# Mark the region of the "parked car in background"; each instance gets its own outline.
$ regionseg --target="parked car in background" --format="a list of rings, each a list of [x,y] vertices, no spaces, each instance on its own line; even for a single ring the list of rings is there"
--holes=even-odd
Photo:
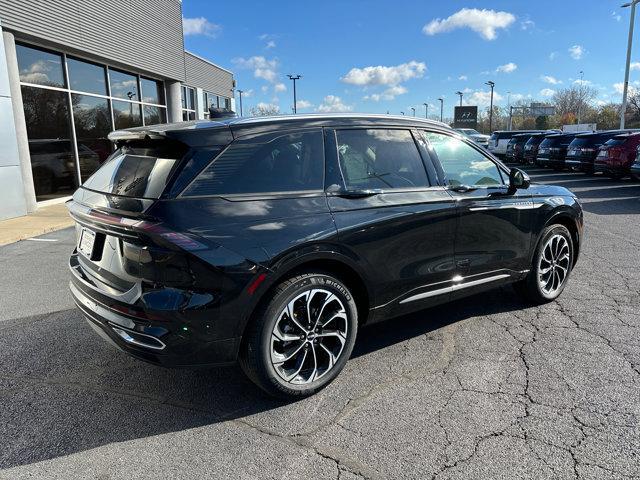
[[[632,177],[636,180],[640,180],[640,147],[638,147],[636,154],[635,160],[634,161],[630,168],[630,173]]]
[[[505,158],[507,154],[507,146],[510,140],[516,135],[527,133],[535,133],[540,131],[538,130],[529,131],[527,130],[523,130],[509,131],[504,130],[500,131],[496,131],[492,133],[489,139],[487,148],[490,152],[499,157]]]
[[[531,133],[521,133],[513,136],[509,141],[507,145],[506,154],[506,161],[514,163],[524,163],[524,146],[534,133],[530,132]]]
[[[532,165],[535,164],[539,146],[547,135],[550,133],[544,132],[531,135],[530,137],[524,145],[523,150],[523,163]]]
[[[538,147],[538,151],[536,159],[536,164],[545,167],[550,167],[556,170],[562,170],[565,166],[565,159],[568,146],[578,133],[562,133],[560,134],[555,134],[547,135]]]
[[[636,158],[637,149],[640,144],[640,133],[624,133],[616,136],[608,140],[600,147],[594,162],[594,168],[595,172],[601,172],[610,177],[618,179],[630,175],[631,173],[630,169]]]
[[[622,130],[613,130],[590,133],[576,135],[573,141],[569,144],[565,161],[566,166],[575,170],[579,170],[587,174],[592,174],[595,172],[594,165],[595,159],[598,153],[599,148],[607,141],[619,134],[629,132]]]
[[[483,134],[474,129],[466,128],[456,128],[455,130],[469,138],[476,143],[486,148],[488,147],[489,135]]]
[[[69,259],[71,292],[80,311],[103,338],[139,360],[180,368],[239,362],[249,379],[274,396],[297,398],[315,393],[333,380],[349,360],[360,327],[511,283],[530,301],[541,304],[556,299],[567,284],[579,254],[583,233],[583,211],[575,195],[561,186],[532,184],[524,171],[507,168],[484,149],[440,123],[409,117],[334,114],[220,119],[138,127],[109,134],[118,149],[77,191],[67,204],[76,224],[77,244]]]

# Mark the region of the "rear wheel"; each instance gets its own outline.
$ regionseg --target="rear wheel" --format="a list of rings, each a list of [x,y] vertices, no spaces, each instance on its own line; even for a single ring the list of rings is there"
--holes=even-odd
[[[549,302],[557,298],[565,288],[573,265],[574,251],[570,233],[565,226],[557,224],[545,228],[535,252],[531,269],[526,278],[515,285],[517,291],[531,301],[538,304]]]
[[[308,273],[285,280],[277,287],[256,314],[246,333],[239,364],[250,379],[269,394],[280,397],[301,397],[313,394],[337,377],[351,354],[356,337],[358,324],[356,304],[348,288],[339,280],[330,275],[321,273]]]

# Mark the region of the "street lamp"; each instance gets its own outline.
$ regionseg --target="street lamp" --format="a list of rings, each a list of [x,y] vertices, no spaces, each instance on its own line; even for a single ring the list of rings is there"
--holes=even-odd
[[[416,115],[416,109],[413,107],[411,107],[412,113],[415,118]]]
[[[238,89],[237,91],[239,94],[240,115],[242,118],[243,114],[242,99],[242,94],[245,92],[242,90]]]
[[[399,112],[402,114],[400,115],[405,115],[404,111]]]
[[[300,75],[295,75],[287,74],[288,78],[293,81],[293,113],[296,114],[297,112],[297,107],[296,102],[297,104],[296,89],[296,80],[298,80],[302,78],[302,76]]]
[[[489,134],[493,133],[492,132],[492,127],[493,107],[493,101],[494,89],[495,83],[492,81],[487,81],[485,84],[491,87],[490,105],[490,109],[489,128]]]
[[[428,112],[429,104],[427,103],[423,103],[423,104],[425,108],[425,119],[429,118],[428,117]]]
[[[438,98],[441,104],[440,113],[440,121],[443,122],[443,107],[444,99],[442,98]]]
[[[630,61],[632,45],[634,25],[635,9],[636,5],[640,0],[633,0],[620,6],[624,8],[631,6],[630,20],[628,38],[625,73],[622,104],[620,118],[620,128],[624,130],[625,124],[625,116],[627,104],[628,85],[629,79]]]
[[[582,70],[579,72],[580,76],[580,86],[577,111],[577,124],[581,124],[581,111],[583,92],[583,85],[584,87],[583,79],[584,73]]]
[[[458,91],[454,93],[458,95],[459,95],[460,99],[460,106],[462,106],[463,92],[459,91]]]

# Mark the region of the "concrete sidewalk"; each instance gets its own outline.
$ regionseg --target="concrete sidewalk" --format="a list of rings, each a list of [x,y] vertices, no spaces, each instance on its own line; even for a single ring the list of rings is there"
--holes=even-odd
[[[40,235],[72,226],[73,222],[64,203],[61,203],[38,208],[34,213],[26,216],[0,221],[0,245],[4,245],[28,238]]]

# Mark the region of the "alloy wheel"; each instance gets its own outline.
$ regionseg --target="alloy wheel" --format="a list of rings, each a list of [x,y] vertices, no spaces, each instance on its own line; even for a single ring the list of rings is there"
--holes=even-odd
[[[347,339],[348,329],[347,312],[343,303],[333,292],[320,288],[312,288],[298,295],[283,308],[276,321],[271,335],[270,348],[271,362],[276,372],[285,382],[293,384],[308,384],[322,378],[335,366],[343,351]]]
[[[568,241],[564,235],[556,234],[549,238],[543,248],[538,265],[538,279],[541,290],[545,295],[552,296],[560,290],[567,278],[569,273],[571,261],[571,251]]]

